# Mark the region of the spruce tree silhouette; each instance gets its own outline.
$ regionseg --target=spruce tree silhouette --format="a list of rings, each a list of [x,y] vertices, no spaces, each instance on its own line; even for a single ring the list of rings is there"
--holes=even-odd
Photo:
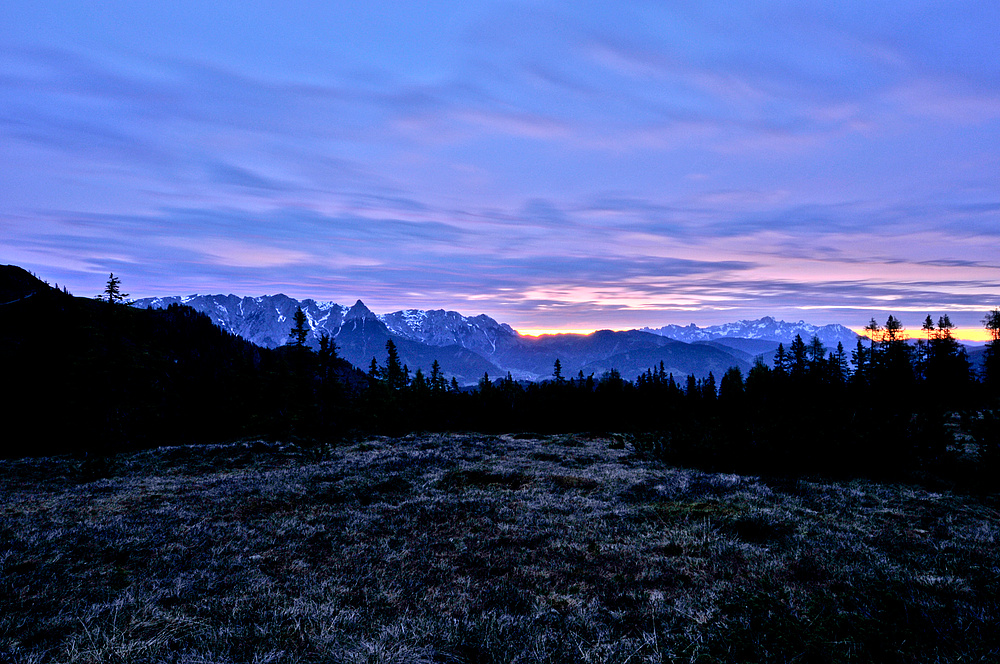
[[[305,346],[307,336],[309,331],[306,325],[308,319],[300,306],[293,316],[294,325],[288,335],[293,339],[293,343],[296,347],[301,348]]]
[[[392,390],[397,391],[406,387],[408,383],[408,373],[404,368],[400,360],[395,343],[390,338],[386,343],[387,358],[385,367],[383,373],[383,378],[387,386]]]
[[[101,294],[96,298],[107,302],[110,304],[129,304],[128,300],[129,294],[121,292],[120,288],[121,280],[111,272],[105,287]]]

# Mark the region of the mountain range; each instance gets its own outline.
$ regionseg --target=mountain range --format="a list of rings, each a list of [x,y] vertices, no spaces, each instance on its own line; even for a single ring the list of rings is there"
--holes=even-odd
[[[132,304],[145,308],[165,308],[174,303],[187,305],[205,314],[221,328],[261,346],[272,348],[287,344],[297,308],[304,312],[309,330],[308,343],[315,348],[324,333],[335,339],[340,357],[365,370],[374,358],[380,365],[386,361],[386,341],[392,339],[409,370],[428,372],[436,359],[448,379],[454,377],[461,385],[475,384],[485,373],[494,379],[510,373],[514,379],[534,381],[552,377],[555,360],[559,359],[564,377],[582,374],[599,376],[614,368],[627,380],[661,364],[678,379],[691,374],[703,378],[711,372],[718,378],[733,365],[746,373],[758,355],[770,362],[779,343],[789,344],[798,333],[806,340],[815,335],[832,350],[839,341],[850,351],[859,336],[842,325],[813,326],[803,322],[787,323],[769,317],[705,328],[672,325],[654,329],[620,331],[602,330],[589,335],[569,334],[526,336],[486,315],[466,316],[454,311],[411,309],[376,315],[359,299],[352,307],[310,299],[298,300],[280,294],[271,296],[200,295],[140,299]]]
[[[756,320],[742,320],[735,322],[701,328],[693,324],[687,326],[669,325],[656,329],[642,328],[642,330],[677,340],[691,343],[695,342],[737,338],[769,341],[788,344],[799,334],[806,343],[815,335],[825,346],[833,350],[841,342],[849,352],[860,336],[848,328],[838,324],[816,326],[801,321],[790,323],[767,316]]]

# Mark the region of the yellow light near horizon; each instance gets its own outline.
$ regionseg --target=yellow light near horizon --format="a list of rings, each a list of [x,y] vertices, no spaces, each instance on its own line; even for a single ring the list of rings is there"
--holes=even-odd
[[[986,342],[992,340],[990,332],[984,328],[953,328],[952,335],[956,340],[963,341]],[[926,338],[926,333],[919,329],[906,329],[907,338],[917,339]],[[863,336],[867,336],[866,330],[862,327],[852,327],[850,329]]]
[[[518,334],[525,336],[539,336],[546,335],[569,334],[579,334],[586,335],[591,334],[598,329],[610,329],[608,328],[598,328],[576,329],[567,328],[559,329],[533,329],[521,329],[517,330]]]

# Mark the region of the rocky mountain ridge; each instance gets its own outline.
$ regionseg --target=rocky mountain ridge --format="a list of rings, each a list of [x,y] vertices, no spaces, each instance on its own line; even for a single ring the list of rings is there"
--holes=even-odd
[[[600,374],[613,368],[629,379],[663,362],[665,369],[680,377],[690,374],[702,377],[712,372],[718,376],[732,365],[746,372],[758,354],[768,360],[779,342],[789,344],[797,333],[808,339],[815,334],[832,349],[839,340],[850,348],[858,336],[843,326],[813,326],[803,322],[787,323],[769,317],[705,328],[675,326],[618,332],[605,330],[586,335],[522,336],[509,326],[486,315],[466,316],[454,311],[408,309],[376,315],[359,299],[351,307],[311,299],[297,300],[281,294],[270,296],[201,295],[138,299],[134,306],[163,309],[173,303],[184,304],[208,315],[219,327],[267,348],[288,344],[293,315],[301,306],[309,329],[308,343],[315,347],[324,333],[336,341],[341,356],[365,370],[374,358],[379,364],[385,361],[385,341],[392,339],[409,369],[427,372],[435,359],[449,378],[454,377],[462,384],[475,384],[485,373],[494,378],[510,373],[517,380],[541,380],[551,377],[555,360],[559,358],[565,376]]]
[[[688,343],[736,338],[743,339],[753,339],[788,344],[799,334],[806,342],[816,335],[824,345],[830,348],[835,348],[838,342],[844,344],[845,349],[850,349],[855,345],[859,335],[845,326],[837,324],[818,326],[800,321],[791,323],[777,320],[769,316],[754,320],[744,320],[701,328],[693,324],[687,326],[669,325],[658,328],[641,328],[645,331]]]

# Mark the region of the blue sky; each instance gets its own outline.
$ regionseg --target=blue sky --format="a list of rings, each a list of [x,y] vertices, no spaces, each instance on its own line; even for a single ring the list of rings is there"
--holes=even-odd
[[[446,2],[400,3],[253,2],[91,3],[10,0],[0,12],[0,262],[18,264],[83,296],[97,293],[112,270],[133,296],[203,293],[284,294],[349,303],[360,297],[377,312],[413,306],[489,314],[518,328],[588,328],[719,322],[764,315],[859,326],[893,312],[914,329],[927,313],[973,327],[1000,299],[1000,5],[986,2],[758,3],[588,2],[568,3]]]

